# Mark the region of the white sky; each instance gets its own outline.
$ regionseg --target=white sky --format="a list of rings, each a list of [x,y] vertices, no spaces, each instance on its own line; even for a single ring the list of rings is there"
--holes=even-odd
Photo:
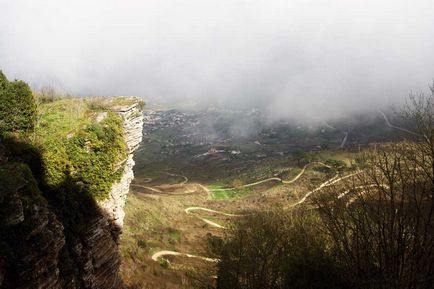
[[[50,84],[79,95],[136,95],[164,101],[201,103],[205,105],[256,106],[265,109],[274,117],[296,117],[319,118],[362,111],[399,102],[411,91],[425,90],[434,76],[434,1],[422,0],[359,0],[217,0],[144,0],[140,1],[132,0],[0,0],[0,68],[11,78],[21,78],[35,86]]]

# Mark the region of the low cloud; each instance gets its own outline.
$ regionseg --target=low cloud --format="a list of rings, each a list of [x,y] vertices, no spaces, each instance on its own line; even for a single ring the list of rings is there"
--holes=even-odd
[[[0,0],[0,66],[10,78],[22,78],[34,86],[51,85],[78,95],[137,95],[154,101],[201,106],[227,106],[233,108],[257,108],[266,112],[271,119],[299,118],[307,120],[342,117],[400,103],[411,90],[424,90],[434,75],[434,2],[430,0],[406,1],[399,0],[391,1],[300,0],[296,1],[278,0],[192,0],[188,1],[174,0],[127,0],[64,1],[54,0]]]

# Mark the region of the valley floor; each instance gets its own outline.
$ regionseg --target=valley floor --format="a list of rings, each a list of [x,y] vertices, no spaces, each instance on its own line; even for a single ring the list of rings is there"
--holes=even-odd
[[[233,219],[240,218],[249,211],[274,206],[285,206],[298,205],[307,200],[309,195],[317,188],[336,178],[337,171],[330,166],[320,162],[313,162],[302,167],[287,167],[286,179],[276,176],[233,187],[227,185],[217,189],[214,185],[191,181],[189,176],[165,171],[158,172],[146,177],[138,177],[134,180],[126,208],[126,221],[121,243],[121,249],[123,257],[122,273],[125,281],[131,288],[199,288],[214,281],[216,261],[207,248],[207,243],[214,237],[223,237]],[[232,192],[228,195],[220,194],[223,192]],[[248,193],[242,190],[249,188]]]
[[[369,121],[361,121],[349,129],[348,125],[328,124],[315,128],[305,127],[294,124],[280,124],[273,127],[260,127],[252,134],[243,131],[237,137],[229,133],[235,119],[248,117],[247,123],[260,123],[257,115],[237,116],[230,112],[183,112],[175,110],[145,112],[144,141],[136,153],[135,177],[127,200],[125,224],[121,238],[122,277],[130,288],[212,288],[215,281],[216,271],[216,261],[209,248],[211,242],[216,242],[230,231],[232,221],[241,218],[251,211],[277,207],[290,209],[295,206],[311,206],[310,197],[320,188],[342,181],[345,177],[354,173],[354,164],[361,147],[369,147],[395,138],[392,128],[386,126],[381,115]]]

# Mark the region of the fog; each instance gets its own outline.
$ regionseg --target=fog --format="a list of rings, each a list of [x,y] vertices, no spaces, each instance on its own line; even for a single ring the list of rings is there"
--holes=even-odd
[[[0,68],[11,78],[22,78],[36,88],[47,85],[78,95],[136,95],[155,102],[201,106],[225,106],[233,108],[257,108],[266,112],[271,119],[292,118],[311,120],[338,118],[395,104],[399,105],[409,92],[425,90],[434,76],[434,0],[403,1],[399,0],[374,1],[328,0],[159,0],[92,0],[61,1],[57,0],[0,0]]]

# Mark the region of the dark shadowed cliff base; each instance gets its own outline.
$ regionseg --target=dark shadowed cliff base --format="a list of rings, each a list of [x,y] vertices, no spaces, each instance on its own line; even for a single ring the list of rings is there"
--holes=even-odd
[[[41,185],[40,176],[43,170],[39,151],[29,144],[2,139],[0,171],[1,177],[1,208],[0,213],[1,229],[0,281],[3,288],[122,288],[122,283],[118,275],[119,259],[117,244],[120,228],[110,222],[103,212],[99,210],[93,198],[76,185],[72,177],[57,187],[49,187]],[[61,189],[62,195],[58,195]]]

